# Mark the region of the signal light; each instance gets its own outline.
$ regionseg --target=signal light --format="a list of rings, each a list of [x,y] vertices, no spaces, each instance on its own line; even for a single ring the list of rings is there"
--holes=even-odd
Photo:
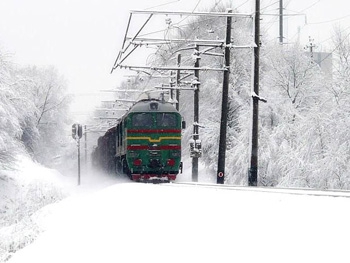
[[[74,139],[78,139],[76,138],[80,139],[82,136],[82,125],[76,123],[72,125],[72,136]]]

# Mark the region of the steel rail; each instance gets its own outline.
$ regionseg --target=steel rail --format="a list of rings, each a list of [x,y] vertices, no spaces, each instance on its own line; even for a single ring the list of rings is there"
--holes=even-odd
[[[222,185],[205,183],[185,182],[172,182],[169,184],[165,184],[163,185],[177,186],[181,186],[181,185],[190,187],[191,186],[197,186],[206,188],[210,188],[228,190],[258,192],[277,194],[302,195],[317,196],[333,197],[337,197],[350,198],[350,191],[342,190],[321,190],[305,188],[286,188],[262,187],[237,186],[231,185]]]

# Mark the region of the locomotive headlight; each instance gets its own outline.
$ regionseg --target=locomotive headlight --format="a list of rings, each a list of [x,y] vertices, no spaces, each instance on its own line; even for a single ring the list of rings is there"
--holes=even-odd
[[[148,151],[148,153],[150,157],[157,157],[161,156],[161,152],[158,150],[152,150]]]
[[[149,108],[150,106],[150,110],[158,110],[158,103],[157,102],[154,102],[150,103]]]

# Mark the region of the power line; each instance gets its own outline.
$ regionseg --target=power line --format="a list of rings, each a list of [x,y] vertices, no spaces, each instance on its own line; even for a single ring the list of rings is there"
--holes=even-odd
[[[320,40],[319,39],[318,44],[322,44],[332,39],[332,35],[331,37],[329,37],[323,40]],[[308,26],[311,26],[315,24],[319,24],[317,23],[307,23],[309,24],[304,24],[300,29],[301,31],[304,27]],[[341,33],[348,30],[349,28],[350,30],[350,26],[349,26],[339,32]],[[292,39],[293,39],[301,32],[298,32],[294,34],[291,38]],[[344,17],[349,17],[350,15],[348,15]],[[323,23],[327,23],[325,22],[320,22]],[[318,3],[317,1],[315,4]],[[342,18],[344,18],[343,16]],[[341,19],[340,17],[339,19]]]
[[[350,17],[350,14],[339,18],[338,18],[330,20],[317,22],[311,23],[307,23],[310,25],[322,24],[329,23],[342,20],[346,18]]]
[[[311,8],[320,2],[322,0],[319,0],[315,2],[306,8],[300,11],[303,12]]]
[[[213,8],[213,9],[217,8],[217,7],[222,1],[223,0],[218,0],[220,1],[216,2],[214,7]]]
[[[201,1],[202,0],[199,0],[194,8],[191,13],[193,14]],[[189,15],[191,14],[188,15],[185,17],[179,22],[176,24],[179,24],[192,15]]]
[[[277,1],[273,2],[273,3],[268,5],[265,7],[261,8],[261,11],[263,11],[269,7],[275,5],[277,3],[279,3],[279,1]]]
[[[337,46],[326,56],[318,63],[321,63],[322,62],[330,56],[342,45],[345,40],[347,40],[347,39],[350,35],[350,31]]]
[[[156,8],[167,5],[177,2],[181,1],[180,0],[176,0],[174,1],[168,2],[166,3],[151,7],[144,9],[145,10],[149,10],[155,8]]]
[[[251,1],[249,0],[246,1],[242,4],[235,8],[237,9],[241,8],[243,6],[247,3]]]

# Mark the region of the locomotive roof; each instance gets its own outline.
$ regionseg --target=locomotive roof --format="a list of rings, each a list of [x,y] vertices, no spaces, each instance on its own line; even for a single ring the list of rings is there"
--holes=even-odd
[[[177,112],[177,111],[173,105],[171,103],[159,100],[151,99],[145,99],[147,100],[143,100],[139,101],[132,106],[129,112],[173,112]]]

